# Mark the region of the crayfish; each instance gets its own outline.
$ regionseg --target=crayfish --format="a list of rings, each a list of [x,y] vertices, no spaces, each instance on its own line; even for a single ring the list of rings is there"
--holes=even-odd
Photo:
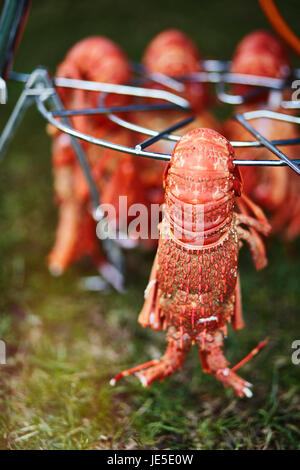
[[[146,48],[142,60],[146,76],[146,84],[148,88],[163,89],[179,95],[186,99],[190,104],[195,120],[184,128],[186,132],[193,128],[200,127],[210,127],[218,130],[219,124],[212,114],[206,109],[210,101],[207,85],[203,83],[186,81],[182,83],[178,80],[192,73],[196,73],[201,71],[200,53],[196,45],[188,35],[177,29],[170,29],[161,32],[152,39]],[[140,165],[139,177],[147,193],[147,198],[150,203],[163,203],[163,193],[162,182],[165,166],[163,162],[144,159]],[[163,112],[159,111],[137,112],[132,116],[136,123],[144,127],[162,131],[168,127],[190,116],[190,112],[183,112],[179,110],[168,110]],[[171,141],[161,140],[151,146],[152,151],[160,153],[171,153],[174,145]],[[151,82],[151,79],[165,77],[166,84]],[[183,130],[179,129],[177,133],[182,136]],[[142,140],[142,136],[138,136],[137,143]],[[176,90],[176,86],[181,88]]]
[[[267,235],[271,228],[262,210],[242,193],[242,179],[237,167],[233,164],[234,152],[230,142],[217,132],[206,128],[197,128],[184,135],[176,145],[164,176],[165,201],[163,219],[160,226],[160,239],[149,282],[145,292],[145,302],[138,319],[140,325],[157,330],[167,330],[167,350],[160,360],[154,360],[117,374],[111,382],[112,386],[124,376],[135,373],[143,385],[148,386],[155,381],[162,380],[182,367],[187,353],[192,345],[197,345],[204,372],[216,375],[216,379],[233,389],[238,396],[251,396],[250,384],[237,375],[235,370],[252,357],[266,344],[265,340],[234,368],[230,368],[222,350],[224,337],[227,331],[227,322],[235,329],[241,329],[243,325],[240,286],[238,275],[238,253],[243,240],[249,245],[256,269],[262,269],[267,263],[265,249],[260,234]]]
[[[281,168],[279,172],[276,167],[260,168],[243,167],[242,172],[245,182],[245,192],[256,202],[270,213],[273,233],[282,231],[285,239],[291,240],[300,234],[300,205],[298,200],[299,186],[298,176],[290,171],[289,167]],[[266,31],[255,31],[246,36],[237,47],[232,60],[231,72],[239,74],[254,75],[264,77],[275,78],[284,80],[288,78],[290,71],[290,63],[284,46],[278,38]],[[236,107],[236,112],[241,113],[255,110],[264,109],[292,114],[291,110],[282,109],[280,105],[283,96],[289,99],[289,92],[275,90],[268,92],[264,89],[254,90],[250,85],[234,84],[233,92],[243,95],[245,102]],[[299,137],[297,125],[292,123],[259,117],[250,121],[256,130],[269,140],[294,139]],[[245,141],[254,139],[241,124],[234,120],[229,120],[224,127],[224,135],[231,140]],[[276,158],[266,147],[254,149],[253,155],[257,159],[271,159]],[[299,151],[299,145],[277,147],[291,159],[297,158]],[[249,158],[249,149],[239,148],[236,152],[237,158],[244,159]]]
[[[59,206],[59,219],[55,243],[48,257],[49,270],[54,274],[61,274],[70,263],[86,255],[90,255],[101,274],[116,286],[116,275],[103,254],[96,233],[96,223],[91,214],[89,187],[71,144],[69,137],[50,126],[49,132],[53,139],[53,163],[54,183],[56,200]],[[95,36],[83,40],[74,45],[58,68],[57,73],[58,77],[124,84],[131,80],[131,71],[129,62],[122,50],[109,39],[99,36]],[[129,155],[121,156],[118,152],[83,142],[81,144],[85,152],[94,182],[100,194],[101,202],[107,204],[114,204],[119,195],[128,195],[128,205],[138,201],[144,202],[142,186],[137,183],[137,168],[135,160]],[[79,131],[126,146],[131,146],[131,134],[113,123],[104,114],[97,114],[92,116],[80,115],[71,118],[72,125]],[[128,104],[129,97],[115,94],[106,95],[96,92],[74,89],[58,88],[59,96],[67,109],[78,108],[98,107],[100,98],[106,106],[120,106]]]

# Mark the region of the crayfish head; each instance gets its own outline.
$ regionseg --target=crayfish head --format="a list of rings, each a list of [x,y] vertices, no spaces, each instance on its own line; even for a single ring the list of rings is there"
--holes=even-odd
[[[201,71],[200,62],[200,54],[195,44],[187,35],[177,29],[164,30],[151,41],[146,50],[143,59],[143,63],[147,72],[151,74],[161,74],[176,79],[192,73]],[[184,87],[184,91],[178,93],[188,100],[193,110],[201,110],[208,99],[206,86],[202,83],[185,82]],[[157,89],[157,84],[154,85]]]
[[[196,46],[188,36],[179,30],[173,29],[169,29],[158,34],[149,44],[144,55],[143,62],[148,71],[166,74],[173,77],[177,77],[199,69],[199,64],[200,56]]]
[[[181,138],[175,147],[165,178],[165,185],[172,194],[183,202],[198,204],[204,204],[223,200],[232,194],[240,194],[242,184],[240,174],[233,163],[234,152],[230,143],[227,139],[217,132],[211,129],[205,128],[198,128],[190,131]]]
[[[289,60],[284,46],[280,39],[267,31],[254,31],[243,38],[236,50],[233,57],[231,69],[232,73],[252,75],[276,78],[285,78],[289,73]],[[248,85],[235,84],[232,91],[236,94],[244,94],[250,92],[254,88]],[[262,95],[259,95],[259,99],[261,99]],[[257,99],[254,97],[252,101]]]
[[[77,79],[107,83],[120,84],[127,84],[132,78],[132,73],[129,60],[119,46],[109,39],[102,36],[93,36],[84,39],[76,43],[67,54],[64,60],[59,66],[57,70],[57,76],[63,78]],[[87,92],[82,90],[67,88],[59,88],[59,93],[66,107],[84,108],[87,107],[98,107],[104,104],[109,107],[127,105],[130,101],[129,96],[114,94],[106,94],[93,91]],[[102,123],[106,118],[101,114],[93,116],[93,122]]]
[[[165,175],[165,215],[171,223],[171,230],[178,235],[174,237],[191,245],[198,245],[216,243],[227,229],[233,215],[234,197],[241,194],[242,181],[238,170],[233,163],[233,149],[229,141],[216,131],[206,128],[198,128],[189,132],[182,137],[175,147]]]

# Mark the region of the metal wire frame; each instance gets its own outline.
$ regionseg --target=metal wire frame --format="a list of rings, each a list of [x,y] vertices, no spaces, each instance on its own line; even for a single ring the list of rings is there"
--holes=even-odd
[[[51,81],[46,69],[38,69],[31,74],[18,74],[13,71],[10,75],[12,79],[26,83],[25,88],[0,138],[0,159],[4,153],[13,133],[15,127],[20,120],[27,105],[31,103],[33,96],[38,110],[46,120],[57,128],[73,137],[72,144],[79,138],[90,143],[137,156],[170,161],[171,155],[146,151],[144,149],[152,143],[161,139],[177,142],[181,137],[170,133],[187,124],[186,120],[171,128],[161,132],[138,125],[116,115],[115,112],[136,110],[181,109],[185,111],[189,110],[189,103],[183,98],[168,91],[137,87],[63,78],[55,78]],[[55,86],[102,92],[102,94],[113,93],[164,100],[166,104],[142,105],[136,105],[124,107],[105,107],[103,103],[99,108],[80,110],[63,110],[62,103],[58,104]],[[122,127],[152,137],[139,144],[134,148],[108,142],[78,131],[71,126],[68,117],[83,114],[97,114],[105,113],[110,120]],[[202,63],[205,71],[182,78],[183,84],[186,79],[197,81],[207,81],[213,83],[241,83],[281,91],[286,85],[286,81],[272,78],[227,73],[230,62],[211,60]],[[269,141],[256,134],[257,141],[231,141],[232,147],[247,147],[251,148],[265,146],[281,160],[234,160],[235,165],[248,166],[282,166],[287,164],[299,174],[298,161],[291,162],[289,158],[277,149],[276,146],[283,145],[292,145],[300,143],[300,138]],[[294,123],[300,123],[300,119],[296,117],[266,110],[258,110],[238,116],[238,120],[253,134],[253,129],[247,120],[259,117],[263,117],[271,119],[279,119]],[[77,155],[82,164],[89,183],[94,201],[99,200],[86,164],[81,151],[79,156],[75,148]],[[172,89],[176,88],[177,81],[161,75],[154,78]],[[51,96],[55,96],[56,106],[50,110],[45,106]],[[300,70],[293,71],[293,76],[300,77]],[[45,88],[45,83],[48,83],[48,92]],[[42,82],[43,86],[39,89]]]
[[[205,60],[200,63],[202,71],[185,75],[169,82],[167,76],[162,82],[162,78],[157,77],[157,81],[175,90],[186,82],[204,82],[216,84],[216,91],[218,99],[222,102],[234,105],[241,104],[247,101],[249,97],[248,94],[244,95],[234,95],[225,91],[226,84],[242,84],[257,87],[249,95],[261,93],[267,89],[271,90],[282,91],[286,88],[291,86],[293,80],[300,78],[300,69],[294,69],[286,68],[286,78],[282,79],[271,77],[256,76],[248,74],[230,73],[231,61],[209,60]],[[287,109],[296,108],[300,108],[300,100],[281,100],[280,106]],[[134,64],[134,69],[138,68],[139,71],[154,81],[156,78],[154,74],[149,74],[144,70],[142,66]]]
[[[291,116],[292,120],[288,120],[286,115],[281,113],[277,113],[265,111],[261,112],[259,110],[254,112],[250,113],[237,114],[235,117],[252,135],[268,149],[272,152],[279,158],[283,161],[299,175],[300,175],[300,168],[282,152],[278,149],[269,141],[246,121],[259,117],[269,118],[283,121],[287,122],[300,123],[300,119],[296,117]]]
[[[144,151],[145,146],[144,143],[136,145],[135,148],[120,145],[102,140],[76,130],[75,129],[60,122],[54,118],[52,112],[47,109],[43,101],[37,98],[36,102],[38,110],[47,121],[63,132],[93,144],[101,146],[124,153],[133,154],[140,157],[144,157],[168,161],[171,159],[171,155],[154,152]],[[139,133],[154,136],[156,141],[164,139],[176,142],[181,138],[179,136],[168,134],[169,129],[159,132],[137,125],[109,113],[108,118],[121,126]],[[271,160],[234,160],[234,164],[244,166],[285,166],[290,159],[285,156],[285,161]],[[287,145],[292,145],[300,143],[300,138],[294,139],[286,139],[269,141],[269,149],[278,156],[276,146]],[[261,147],[266,145],[263,142],[259,141],[231,141],[232,147]],[[177,125],[177,128],[187,124],[186,119]],[[264,117],[274,119],[274,116],[280,113],[274,113],[272,117],[268,116],[267,111]],[[289,165],[299,174],[299,169],[292,165]],[[300,164],[300,160],[296,159],[294,164]],[[294,122],[294,120],[290,120],[286,119],[287,122]],[[0,141],[0,152],[1,150],[1,139]],[[286,115],[287,118],[292,117]],[[154,142],[152,140],[149,145]]]
[[[5,104],[7,100],[6,80],[10,68],[11,68],[16,49],[20,41],[30,8],[31,2],[30,0],[5,0],[1,13],[0,20],[0,104]]]
[[[47,121],[66,134],[70,135],[71,143],[90,187],[92,210],[95,219],[100,223],[98,230],[104,229],[107,221],[99,207],[100,201],[99,193],[93,180],[85,154],[81,145],[80,140],[121,152],[143,157],[168,161],[172,158],[170,154],[164,154],[145,150],[150,145],[162,139],[176,143],[181,137],[173,134],[175,130],[185,126],[192,120],[193,116],[184,119],[175,125],[160,132],[137,125],[115,114],[120,112],[154,110],[163,112],[172,109],[182,110],[186,114],[190,109],[189,103],[183,98],[171,92],[165,90],[144,88],[139,86],[119,85],[61,78],[51,78],[47,70],[43,68],[38,68],[29,75],[11,72],[10,78],[26,84],[13,111],[0,137],[0,162],[10,141],[28,106],[34,103],[39,112]],[[266,110],[258,110],[236,116],[239,122],[253,134],[257,140],[253,141],[231,141],[232,147],[245,147],[252,148],[264,146],[277,156],[280,160],[234,160],[235,165],[248,166],[281,166],[288,165],[300,175],[300,158],[292,161],[276,147],[280,145],[292,145],[300,143],[300,138],[269,141],[260,134],[249,124],[249,120],[260,117],[300,124],[300,118]],[[226,72],[228,68],[228,63],[217,61],[204,61],[205,72],[184,77],[179,81],[160,75],[151,76],[146,78],[159,83],[171,90],[182,91],[186,80],[216,83],[218,85],[229,83],[240,83],[252,85],[253,87],[274,90],[280,94],[288,82],[264,77],[243,76]],[[130,130],[150,137],[133,148],[106,141],[81,132],[73,128],[68,117],[85,114],[90,115],[105,113],[109,119],[118,125]],[[56,86],[100,92],[102,97],[97,108],[74,110],[65,110],[56,90]],[[109,93],[123,94],[143,98],[149,98],[163,100],[164,104],[139,104],[117,107],[105,107],[104,98]],[[120,273],[124,273],[123,257],[120,248],[117,243],[107,238],[103,238],[102,245],[109,261],[118,269]],[[221,87],[217,91],[218,96],[221,101],[228,102],[225,90]],[[300,71],[296,71],[295,76],[300,76]],[[241,96],[241,103],[246,98]],[[144,72],[139,68],[139,74]]]
[[[168,91],[152,89],[134,86],[120,85],[62,78],[55,78],[51,81],[45,69],[38,69],[31,74],[18,74],[13,71],[10,75],[13,80],[25,82],[25,88],[0,138],[0,159],[4,153],[16,126],[20,120],[28,104],[32,103],[33,96],[38,110],[46,120],[62,131],[73,137],[72,144],[76,147],[77,139],[81,139],[93,144],[109,148],[121,152],[133,154],[138,156],[170,161],[171,155],[146,151],[144,149],[152,143],[161,139],[177,142],[181,137],[170,133],[188,123],[184,120],[174,127],[160,132],[140,126],[116,115],[115,112],[138,110],[152,110],[176,109],[189,110],[189,103],[183,98]],[[157,105],[138,105],[114,108],[106,108],[103,103],[99,108],[80,110],[64,110],[55,90],[55,86],[107,93],[113,93],[164,100],[168,103]],[[272,141],[268,141],[260,135],[254,133],[253,127],[245,121],[258,117],[264,117],[270,119],[280,119],[287,122],[300,123],[299,118],[266,110],[259,110],[236,117],[258,140],[252,141],[231,141],[232,147],[258,147],[265,146],[281,160],[234,160],[235,165],[268,166],[282,166],[288,164],[296,173],[300,173],[298,166],[299,161],[291,162],[289,158],[277,149],[277,145],[292,145],[300,143],[300,139],[284,139]],[[68,117],[81,114],[97,114],[105,113],[110,120],[122,127],[152,137],[133,148],[120,145],[96,138],[78,131],[71,126]],[[224,62],[211,60],[201,63],[205,71],[182,78],[183,82],[187,80],[216,83],[216,84],[235,83],[244,84],[280,91],[288,85],[286,80],[238,74],[234,74],[227,72],[231,62]],[[82,151],[77,152],[75,147],[76,153],[82,165],[91,188],[91,193],[95,203],[99,199],[90,174]],[[150,78],[161,83],[170,88],[178,90],[177,85],[178,81],[159,74],[159,77],[155,76]],[[57,105],[51,110],[47,109],[46,103],[52,95]],[[300,77],[300,70],[294,70],[293,77]],[[239,102],[243,101],[246,97],[238,97]],[[48,83],[48,92],[45,88],[45,83]],[[143,72],[139,65],[139,73]],[[42,88],[38,87],[42,84]]]
[[[191,73],[176,79],[157,73],[148,73],[140,64],[132,63],[132,69],[138,73],[144,78],[149,79],[155,83],[161,84],[175,92],[183,92],[185,82],[203,82],[216,84],[216,90],[218,99],[222,102],[234,105],[243,103],[248,100],[248,95],[234,95],[225,91],[226,84],[241,84],[256,87],[253,93],[259,93],[266,89],[271,90],[282,91],[286,88],[291,86],[293,80],[300,79],[300,69],[287,69],[286,78],[282,79],[245,74],[231,73],[230,71],[231,61],[207,60],[201,61],[202,72]],[[106,84],[101,84],[101,88],[95,89],[95,82],[91,82],[80,80],[73,80],[61,78],[57,78],[54,85],[65,87],[73,87],[89,91],[101,91],[114,92],[114,87],[118,87],[117,93],[121,93],[123,86]],[[300,100],[281,100],[281,107],[286,109],[295,108],[300,108]],[[29,74],[10,72],[10,78],[17,81],[26,82],[29,78]],[[149,95],[149,89],[145,96],[155,98]],[[179,106],[184,106],[183,102],[179,102]],[[143,96],[139,94],[135,96]]]
[[[45,68],[38,68],[33,73],[28,76],[15,76],[25,82],[25,86],[7,123],[0,138],[0,160],[4,155],[17,127],[21,120],[28,106],[35,103],[39,111],[46,120],[62,131],[70,135],[72,145],[90,188],[93,215],[98,224],[97,228],[98,232],[104,231],[107,233],[107,220],[104,213],[100,209],[100,196],[93,180],[85,154],[78,138],[93,143],[127,153],[131,149],[118,145],[114,145],[109,142],[103,141],[81,133],[72,128],[68,115],[63,108],[63,105],[56,91],[54,82]],[[87,82],[69,81],[61,83],[60,79],[55,79],[56,85],[75,87],[81,86],[88,90],[92,90],[101,91],[105,93],[110,92],[143,97],[152,97],[158,99],[162,99],[170,103],[166,106],[158,106],[162,109],[176,109],[180,108],[186,111],[189,109],[189,103],[182,98],[168,92],[164,92],[160,90],[150,90],[139,87],[120,86]],[[101,240],[102,247],[108,259],[114,267],[118,269],[121,289],[123,284],[124,274],[124,259],[119,245],[115,241],[103,236]],[[54,117],[55,111],[60,115],[59,120]],[[50,112],[46,107],[45,103],[52,108]],[[147,155],[152,156],[151,152],[145,152]],[[159,109],[156,104],[155,109]]]

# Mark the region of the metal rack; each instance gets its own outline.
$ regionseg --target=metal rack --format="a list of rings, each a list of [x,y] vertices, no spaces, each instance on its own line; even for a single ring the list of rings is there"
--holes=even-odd
[[[181,137],[173,134],[173,132],[189,123],[194,118],[186,119],[172,127],[159,132],[154,129],[146,128],[119,117],[118,112],[158,110],[162,112],[172,109],[190,111],[189,103],[183,98],[177,95],[173,91],[182,91],[182,87],[186,81],[206,82],[216,84],[216,93],[220,102],[234,104],[242,104],[248,99],[248,95],[243,96],[230,94],[224,91],[227,84],[239,84],[250,85],[254,88],[250,95],[268,90],[280,93],[290,84],[285,80],[250,75],[236,74],[227,71],[231,63],[214,60],[209,60],[202,63],[204,72],[196,73],[185,76],[178,80],[171,79],[160,74],[155,76],[143,75],[148,79],[161,83],[172,91],[127,85],[121,85],[63,78],[56,78],[52,79],[46,69],[38,68],[30,74],[24,74],[11,72],[9,79],[25,83],[24,89],[0,137],[0,159],[2,158],[11,139],[28,105],[34,103],[42,116],[59,130],[77,139],[71,139],[80,162],[83,166],[90,185],[94,186],[89,177],[89,172],[85,157],[78,155],[78,149],[75,143],[80,139],[95,145],[106,147],[120,152],[133,154],[139,157],[145,157],[169,161],[172,155],[146,151],[145,149],[153,143],[161,139],[177,142]],[[248,121],[260,117],[279,120],[292,123],[300,124],[300,118],[287,114],[279,113],[265,109],[244,113],[235,117],[256,137],[256,141],[231,141],[232,147],[258,147],[265,146],[282,160],[234,160],[235,165],[255,165],[276,166],[289,165],[296,173],[300,174],[299,161],[293,162],[275,147],[282,145],[294,145],[300,143],[300,139],[283,139],[275,141],[268,141],[255,131]],[[97,114],[106,114],[107,118],[116,124],[131,131],[152,137],[132,148],[109,142],[78,131],[72,127],[68,118],[77,115],[94,115]],[[142,98],[163,100],[166,104],[138,104],[129,106],[107,107],[103,104],[97,108],[74,110],[65,110],[56,91],[57,86],[62,87],[101,92],[106,95],[110,93],[127,95]],[[291,109],[300,108],[300,101],[292,101],[280,100],[281,108]],[[294,79],[300,77],[300,70],[295,70],[293,74]],[[95,190],[91,188],[92,195],[96,195]]]
[[[176,143],[181,137],[173,133],[179,128],[183,128],[194,119],[189,103],[175,92],[184,91],[184,84],[188,81],[205,82],[215,84],[217,97],[221,103],[243,104],[250,96],[267,91],[278,94],[281,109],[300,108],[300,101],[287,101],[282,99],[282,91],[291,85],[291,81],[248,75],[235,74],[228,72],[231,63],[214,60],[209,60],[202,63],[203,72],[192,74],[175,80],[160,74],[147,75],[140,65],[133,63],[133,69],[144,79],[164,85],[164,89],[156,89],[133,85],[121,85],[63,78],[52,78],[46,68],[38,68],[30,74],[11,72],[8,79],[24,83],[24,87],[0,137],[0,162],[28,106],[34,105],[45,120],[69,136],[76,155],[88,182],[90,190],[93,214],[98,223],[107,223],[101,211],[97,210],[100,203],[99,193],[92,177],[85,153],[80,142],[81,140],[120,152],[134,155],[138,158],[149,158],[169,161],[172,155],[148,151],[150,145],[162,139]],[[250,123],[252,119],[261,118],[277,120],[300,124],[300,118],[293,115],[258,109],[254,111],[239,114],[234,117],[256,138],[252,141],[231,141],[233,147],[253,148],[264,146],[280,159],[270,160],[234,160],[235,165],[250,166],[287,166],[300,175],[300,158],[292,161],[276,146],[300,144],[300,138],[269,141],[256,131]],[[71,124],[69,117],[80,115],[95,115],[104,113],[109,120],[119,126],[149,137],[134,147],[128,147],[100,139],[76,130]],[[182,110],[185,114],[185,118],[175,125],[161,131],[143,127],[117,115],[121,112],[157,110],[162,113],[171,109]],[[57,86],[84,90],[102,92],[98,108],[65,110],[56,89]],[[109,239],[103,239],[103,248],[110,262],[122,272],[123,268],[123,258],[118,244]],[[104,103],[104,97],[111,93],[126,95],[137,98],[139,102],[130,106],[106,107]],[[254,90],[244,96],[232,95],[226,91],[227,84],[239,84],[250,85]],[[294,78],[300,78],[300,70],[296,70],[290,75]],[[160,100],[160,103],[149,104],[149,99]],[[191,113],[190,118],[186,118],[187,111]]]

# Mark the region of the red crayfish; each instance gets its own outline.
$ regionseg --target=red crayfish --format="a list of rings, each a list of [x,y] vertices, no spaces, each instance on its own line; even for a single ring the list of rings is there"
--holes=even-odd
[[[189,74],[201,71],[200,54],[196,45],[189,36],[179,30],[170,29],[161,32],[152,39],[145,50],[142,61],[145,70],[148,88],[162,89],[180,95],[190,103],[195,120],[185,128],[185,132],[196,127],[210,127],[218,130],[219,124],[212,114],[207,109],[210,99],[206,84],[197,82],[178,82],[179,79]],[[148,201],[153,203],[157,202],[163,203],[163,196],[162,179],[165,166],[163,162],[144,159],[140,166],[139,176],[146,190]],[[154,129],[159,132],[176,123],[190,116],[190,113],[177,110],[170,110],[162,112],[152,111],[134,113],[133,118],[138,124],[144,127]],[[175,143],[165,140],[161,140],[151,146],[150,150],[160,153],[171,153]],[[151,82],[150,78],[157,78],[162,77],[182,87],[182,92],[158,83]],[[181,136],[184,132],[181,128],[177,133]],[[143,137],[139,136],[137,142],[141,141]]]
[[[107,278],[109,272],[114,275],[100,248],[96,233],[96,224],[91,214],[89,187],[75,154],[68,136],[59,132],[51,126],[49,132],[53,138],[53,162],[54,182],[56,199],[59,205],[59,219],[55,243],[48,257],[49,268],[53,274],[61,274],[71,262],[89,254],[102,275]],[[129,62],[122,50],[109,39],[99,36],[95,36],[83,40],[74,45],[58,68],[57,77],[79,79],[120,84],[127,84],[132,78]],[[137,201],[144,201],[143,197],[144,191],[137,181],[137,167],[135,159],[130,155],[122,155],[118,152],[82,142],[95,184],[100,194],[101,202],[118,206],[116,201],[119,195],[127,195],[129,205]],[[129,132],[119,127],[102,114],[75,116],[71,118],[72,125],[79,131],[126,146],[131,146],[131,136]],[[128,103],[129,97],[122,95],[110,94],[106,96],[100,93],[76,89],[59,88],[58,92],[65,107],[69,109],[99,107],[99,98],[104,98],[105,106],[120,106]],[[113,284],[115,280],[109,279]]]
[[[279,169],[275,167],[259,168],[244,167],[241,171],[245,179],[245,193],[270,213],[273,233],[283,231],[284,238],[290,240],[300,234],[300,205],[298,200],[299,186],[299,178],[287,167]],[[283,44],[278,38],[266,31],[254,31],[245,37],[238,46],[234,54],[231,67],[231,72],[239,74],[253,75],[281,79],[286,79],[290,72],[289,60]],[[256,94],[250,94],[254,87],[246,85],[236,84],[233,88],[233,92],[244,95],[248,93],[248,98],[244,104],[237,107],[236,111],[240,113],[255,110],[266,109],[287,114],[287,110],[280,107],[282,96],[289,98],[290,92],[274,90],[269,93],[263,90]],[[296,124],[261,117],[251,120],[251,125],[265,137],[270,140],[294,139],[299,137],[299,132]],[[254,140],[253,136],[239,123],[233,119],[225,123],[224,134],[231,140]],[[277,159],[266,147],[250,150],[255,159]],[[299,151],[299,145],[277,147],[290,158],[297,158]],[[237,158],[245,159],[249,158],[250,149],[236,149]]]
[[[238,277],[238,254],[242,239],[248,243],[257,269],[263,268],[267,262],[263,241],[257,232],[267,235],[271,228],[261,209],[242,194],[242,180],[237,167],[233,164],[234,152],[230,142],[217,132],[206,128],[197,128],[184,135],[176,145],[164,176],[165,199],[163,219],[161,223],[158,249],[145,293],[145,302],[139,317],[139,323],[144,327],[150,327],[155,330],[167,329],[167,350],[160,360],[153,360],[118,374],[111,380],[112,385],[125,376],[136,373],[143,385],[148,386],[153,382],[171,375],[181,367],[192,344],[198,346],[203,371],[212,374],[226,386],[232,387],[238,396],[251,396],[250,384],[236,374],[235,370],[252,357],[266,342],[261,343],[237,366],[230,368],[222,350],[223,338],[226,334],[228,322],[235,329],[241,329],[243,325],[240,288]]]

